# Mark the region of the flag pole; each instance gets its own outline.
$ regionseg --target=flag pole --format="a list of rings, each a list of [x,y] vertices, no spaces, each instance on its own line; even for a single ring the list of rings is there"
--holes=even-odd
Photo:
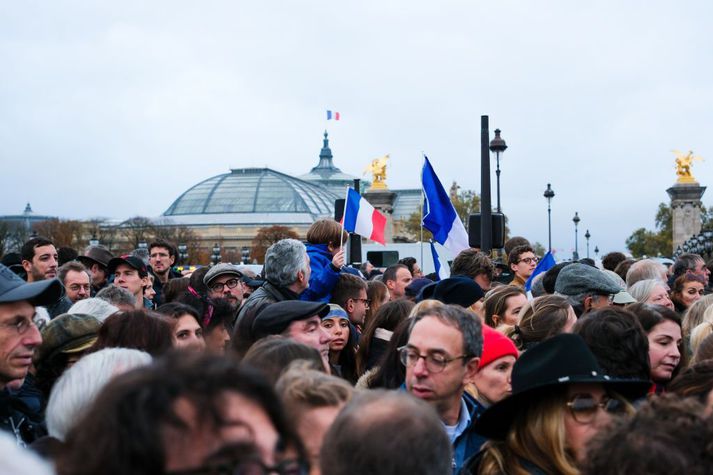
[[[424,210],[423,209],[424,205],[425,195],[423,188],[423,166],[422,164],[421,183],[421,202],[420,211],[421,209],[420,218],[420,265],[422,269],[424,268],[423,251],[423,214]],[[422,150],[422,155],[424,158],[423,164],[425,165],[425,154]]]
[[[342,232],[340,235],[340,250],[343,246],[344,236],[345,230],[344,225],[345,221],[345,217],[347,206],[348,199],[349,195],[349,187],[347,187],[346,191],[344,207],[342,211],[341,226]]]

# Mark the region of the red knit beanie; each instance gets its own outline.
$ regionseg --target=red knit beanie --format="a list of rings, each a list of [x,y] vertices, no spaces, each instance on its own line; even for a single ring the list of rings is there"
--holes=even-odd
[[[482,325],[483,341],[483,350],[481,359],[479,365],[479,369],[484,367],[496,360],[505,356],[512,355],[517,359],[519,355],[518,351],[515,345],[509,338],[497,331],[486,325]]]

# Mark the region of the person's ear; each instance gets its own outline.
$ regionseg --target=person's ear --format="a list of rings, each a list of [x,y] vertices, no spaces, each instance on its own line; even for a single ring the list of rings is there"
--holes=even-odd
[[[477,373],[481,358],[479,357],[475,357],[468,360],[465,366],[466,370],[463,380],[464,384],[472,383],[474,380]]]
[[[32,267],[32,262],[27,260],[22,260],[21,263],[24,270],[28,273],[31,271]]]
[[[168,265],[172,266],[174,265],[176,258],[176,256],[169,256],[170,262],[170,264]]]
[[[593,297],[591,296],[586,296],[583,301],[583,309],[586,311],[590,309],[592,305]]]
[[[497,314],[493,314],[491,318],[495,326],[496,327],[500,325],[500,318]]]

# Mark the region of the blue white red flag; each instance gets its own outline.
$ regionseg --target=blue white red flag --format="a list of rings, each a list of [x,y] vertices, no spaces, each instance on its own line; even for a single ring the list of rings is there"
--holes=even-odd
[[[556,261],[550,252],[548,251],[539,262],[528,279],[525,284],[525,290],[530,291],[532,283],[535,277],[539,274],[545,272],[556,265]]]
[[[329,110],[327,110],[327,120],[340,120],[340,113]]]
[[[450,277],[450,270],[448,264],[441,262],[440,257],[438,254],[433,241],[430,241],[431,251],[434,263],[435,272],[438,277],[438,280],[446,279]]]
[[[386,217],[378,211],[365,199],[357,192],[354,189],[348,188],[343,219],[343,226],[345,230],[362,236],[384,245],[385,241],[384,236],[386,224]]]
[[[453,257],[457,256],[461,251],[469,248],[468,234],[449,197],[435,173],[427,157],[423,156],[425,160],[422,171],[422,187],[425,195],[424,202],[422,226],[432,232],[435,241],[441,244],[450,251]]]

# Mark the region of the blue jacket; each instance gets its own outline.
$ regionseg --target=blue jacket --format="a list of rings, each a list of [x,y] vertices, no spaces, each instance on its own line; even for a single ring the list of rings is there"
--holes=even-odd
[[[479,452],[482,446],[488,439],[476,433],[473,428],[477,420],[486,409],[472,396],[468,393],[464,392],[462,397],[468,409],[471,419],[469,425],[461,435],[457,437],[453,445],[453,474],[458,473],[468,459]]]
[[[300,300],[329,303],[331,297],[332,290],[339,278],[340,270],[335,268],[331,262],[333,257],[325,244],[306,244],[307,252],[310,258],[311,275],[309,281],[309,286],[300,296]]]

